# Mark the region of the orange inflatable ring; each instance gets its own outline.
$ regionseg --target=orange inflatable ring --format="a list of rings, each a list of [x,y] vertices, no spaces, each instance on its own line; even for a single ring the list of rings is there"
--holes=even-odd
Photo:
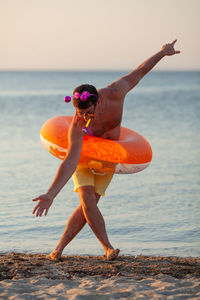
[[[92,169],[94,173],[101,174],[105,174],[105,172],[122,173],[135,173],[143,170],[150,164],[152,157],[152,150],[150,145],[144,137],[137,133],[127,128],[121,127],[120,136],[119,140],[110,140],[92,136],[84,136],[84,139],[79,164],[85,167]],[[59,116],[47,120],[42,127],[40,132],[41,142],[48,151],[59,159],[64,159],[67,153],[68,145],[68,130],[73,117],[70,116]]]

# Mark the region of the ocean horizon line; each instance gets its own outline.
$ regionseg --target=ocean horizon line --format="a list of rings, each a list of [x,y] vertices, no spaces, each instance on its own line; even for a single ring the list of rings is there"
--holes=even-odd
[[[21,73],[30,72],[45,72],[50,72],[54,73],[58,72],[63,73],[101,73],[105,72],[109,73],[118,72],[129,72],[134,69],[44,69],[40,68],[42,69],[0,69],[0,72],[14,72],[23,72]],[[200,72],[200,69],[160,69],[156,70],[152,70],[151,73],[176,73],[191,72],[196,73]]]

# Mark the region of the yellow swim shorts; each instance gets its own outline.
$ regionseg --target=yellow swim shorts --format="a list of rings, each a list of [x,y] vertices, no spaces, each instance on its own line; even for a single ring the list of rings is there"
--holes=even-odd
[[[75,171],[72,177],[73,178],[74,186],[74,192],[78,192],[78,188],[84,186],[94,186],[95,192],[103,196],[105,195],[105,192],[114,174],[112,173],[107,173],[103,175],[95,174],[94,174],[92,170],[88,168],[84,168],[79,166]]]

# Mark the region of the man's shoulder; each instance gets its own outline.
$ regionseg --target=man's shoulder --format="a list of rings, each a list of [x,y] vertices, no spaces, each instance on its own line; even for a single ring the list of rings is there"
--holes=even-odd
[[[104,88],[98,89],[99,96],[102,98],[110,99],[111,100],[116,99],[117,94],[116,93],[115,89],[111,88],[113,87],[107,86]]]
[[[111,84],[107,86],[104,88],[98,90],[100,97],[108,99],[111,101],[119,102],[123,101],[126,94],[125,88],[124,87],[121,83],[121,85],[116,82],[116,83]],[[125,81],[125,83],[124,86],[126,83]]]
[[[106,87],[98,89],[98,93],[101,95],[105,94],[109,94],[113,93],[113,89],[109,86],[106,86]]]

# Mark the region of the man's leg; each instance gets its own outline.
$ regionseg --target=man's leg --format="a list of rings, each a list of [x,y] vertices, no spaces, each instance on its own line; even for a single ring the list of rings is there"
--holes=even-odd
[[[93,231],[96,236],[99,240],[104,248],[106,255],[108,259],[113,259],[117,257],[119,253],[119,249],[113,249],[113,248],[108,239],[104,220],[102,215],[97,205],[96,196],[93,186],[83,186],[78,189],[78,190],[82,208],[83,212],[84,215],[87,222]]]
[[[78,233],[79,233],[86,223],[86,221],[82,208],[81,204],[80,204],[71,216],[68,221],[64,232],[58,244],[53,252],[49,255],[47,257],[53,260],[58,260],[61,256],[64,249]],[[101,196],[99,194],[95,193],[96,201],[97,204]]]
[[[103,195],[112,178],[113,175],[110,174],[105,176],[96,176],[88,169],[81,168],[77,168],[73,176],[75,187],[75,191],[78,191],[81,202],[80,206],[77,208],[69,220],[63,235],[54,251],[47,257],[56,260],[60,258],[63,250],[66,246],[80,231],[84,226],[86,222],[85,213],[87,214],[87,209],[89,206],[90,201],[87,194],[90,189],[89,197],[90,196],[92,200],[91,202],[92,204],[96,203],[96,208],[98,209],[97,204],[100,198],[100,194]],[[100,227],[98,226],[100,233],[98,237],[104,247],[108,259],[114,259],[118,255],[119,251],[118,249],[114,250],[108,240],[105,228],[105,224],[102,216],[99,210],[97,211],[101,221]],[[90,216],[88,213],[88,218],[89,224],[93,231],[98,233],[95,228],[93,229],[93,222],[90,221]],[[98,193],[96,193],[94,189],[94,185],[96,185]],[[86,207],[85,212],[84,211],[83,206]],[[103,228],[103,232],[101,234],[101,228]]]
[[[90,186],[85,187],[80,187],[78,191],[80,196],[81,204],[74,212],[70,218],[67,224],[64,232],[56,248],[51,254],[46,257],[53,260],[59,260],[64,249],[78,233],[79,233],[86,223],[86,220],[97,237],[102,244],[105,250],[107,258],[111,260],[117,257],[119,253],[119,249],[113,249],[113,248],[108,239],[105,227],[105,223],[103,218],[97,206],[97,204],[100,198],[100,195],[94,192],[94,187]],[[94,206],[94,215],[92,210]],[[97,218],[95,221],[95,214]],[[96,203],[95,207],[93,202]],[[88,200],[92,198],[92,201]],[[85,219],[85,213],[87,217]],[[89,192],[89,197],[87,196]],[[91,211],[92,213],[92,218],[91,215]],[[91,201],[91,205],[89,204]]]

